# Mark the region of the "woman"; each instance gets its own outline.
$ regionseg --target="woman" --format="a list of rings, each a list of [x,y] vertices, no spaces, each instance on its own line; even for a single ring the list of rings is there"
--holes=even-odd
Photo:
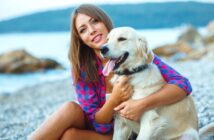
[[[102,45],[106,43],[106,36],[113,27],[110,19],[106,14],[106,13],[99,8],[93,5],[81,5],[75,9],[72,16],[71,37],[70,59],[72,66],[72,74],[79,104],[74,102],[67,102],[57,111],[38,129],[31,135],[30,139],[47,139],[49,140],[54,139],[85,140],[83,139],[92,140],[108,140],[112,139],[113,117],[114,112],[116,111],[126,118],[137,121],[143,113],[147,110],[169,104],[177,102],[181,100],[191,93],[191,86],[189,81],[163,62],[156,55],[153,62],[158,66],[162,75],[167,83],[164,87],[155,93],[143,99],[135,100],[126,100],[132,95],[133,91],[132,87],[128,82],[128,78],[124,76],[119,79],[113,86],[109,83],[109,80],[112,76],[112,74],[106,77],[102,74],[103,65],[108,61],[100,57],[99,50]],[[106,94],[111,92],[109,99],[106,101]]]

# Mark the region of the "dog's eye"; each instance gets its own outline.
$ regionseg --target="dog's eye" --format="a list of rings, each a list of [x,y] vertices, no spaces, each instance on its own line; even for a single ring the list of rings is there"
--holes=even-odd
[[[128,40],[126,38],[122,37],[121,37],[117,39],[119,40],[117,41],[123,41]]]

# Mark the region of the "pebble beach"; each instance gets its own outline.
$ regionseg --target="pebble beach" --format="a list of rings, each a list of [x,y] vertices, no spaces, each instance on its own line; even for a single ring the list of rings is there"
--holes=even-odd
[[[36,128],[60,106],[64,103],[68,101],[75,101],[75,92],[72,83],[71,78],[67,77],[66,79],[49,82],[41,83],[37,85],[26,87],[20,90],[10,93],[0,93],[0,140],[23,140],[27,139],[28,135],[33,132]],[[195,61],[175,62],[164,60],[173,67],[179,72],[189,79],[192,85],[193,89],[192,95],[195,102],[198,113],[199,121],[199,126],[202,127],[211,122],[214,122],[214,65],[213,61],[214,59],[206,55],[203,59]]]

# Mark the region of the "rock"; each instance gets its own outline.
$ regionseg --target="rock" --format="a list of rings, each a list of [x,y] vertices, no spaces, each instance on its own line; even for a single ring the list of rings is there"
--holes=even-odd
[[[203,45],[203,41],[202,37],[197,30],[198,29],[196,29],[192,26],[187,26],[183,33],[178,37],[178,42],[183,42],[188,43],[191,47],[195,49],[201,48],[205,45]]]
[[[50,69],[55,69],[62,68],[62,66],[57,62],[53,60],[49,59],[40,59],[33,56],[24,50],[16,50],[14,51],[13,51],[0,55],[0,73],[18,73],[31,72],[43,70]]]
[[[183,61],[194,60],[198,60],[202,58],[207,52],[207,50],[205,49],[202,49],[198,50],[194,50],[189,53],[188,52],[188,56],[187,54],[186,56],[182,58],[182,57],[177,59],[176,61]]]
[[[207,30],[208,34],[214,34],[214,20],[213,20],[209,22],[207,26]]]
[[[174,44],[165,45],[158,47],[154,49],[153,48],[153,52],[159,56],[169,57],[176,54],[177,53],[186,53],[186,54],[192,51],[191,45],[190,47],[187,43],[183,42],[178,42]]]
[[[202,59],[205,59],[213,62],[214,60],[214,43],[209,45],[206,47],[206,49],[207,53],[205,57]]]
[[[193,60],[197,60],[201,58],[207,53],[208,49],[208,47],[206,47],[198,49],[194,49],[186,43],[182,42],[177,42],[177,43],[169,45],[165,45],[154,49],[153,52],[159,56],[168,57],[170,57],[170,60],[177,61],[182,61]]]
[[[162,46],[158,47],[153,50],[155,54],[156,54],[159,56],[170,57],[170,60],[177,61],[196,60],[201,59],[206,53],[207,55],[208,48],[207,46],[214,43],[214,35],[212,36],[208,36],[203,38],[194,27],[190,26],[188,26],[184,32],[180,35],[176,43],[174,44],[169,44]]]
[[[210,44],[214,44],[214,33],[212,34],[210,34],[204,37],[203,39],[205,46],[208,46]]]

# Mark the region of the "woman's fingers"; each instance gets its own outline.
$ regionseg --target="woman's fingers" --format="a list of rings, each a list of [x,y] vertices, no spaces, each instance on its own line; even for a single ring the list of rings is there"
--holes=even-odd
[[[129,84],[124,92],[124,97],[126,101],[128,99],[132,96],[133,92],[133,86],[130,85]]]
[[[128,83],[129,78],[127,77],[129,76],[120,76],[117,81],[121,86],[122,86]]]
[[[118,79],[118,80],[114,85],[112,93],[115,95],[111,97],[113,98],[114,97],[118,99],[120,102],[128,100],[132,95],[133,93],[133,86],[130,85],[128,81],[129,81],[129,78],[126,76],[120,76]]]
[[[129,84],[125,84],[122,88],[122,91],[125,92],[128,90],[130,85]]]
[[[125,107],[125,103],[122,103],[113,109],[116,111],[119,111]]]

